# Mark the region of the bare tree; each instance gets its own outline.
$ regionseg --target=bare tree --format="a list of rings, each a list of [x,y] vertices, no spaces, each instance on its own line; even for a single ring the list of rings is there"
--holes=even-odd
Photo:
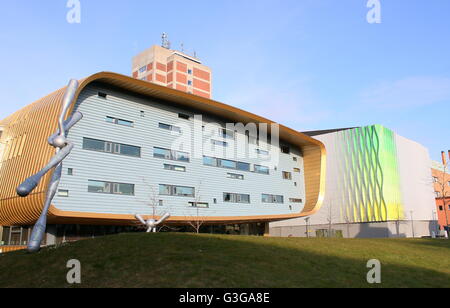
[[[346,224],[347,230],[347,238],[350,238],[350,225],[352,222],[352,220],[348,212],[348,208],[344,209],[344,213],[343,217]]]
[[[143,181],[148,191],[147,197],[144,202],[145,205],[151,208],[152,215],[152,219],[157,220],[158,217],[160,217],[166,213],[170,213],[170,207],[166,205],[162,206],[159,196],[159,194],[152,185],[148,183],[148,181],[144,178],[143,177]],[[162,226],[158,226],[158,232],[165,227],[163,224]]]
[[[333,231],[332,227],[335,215],[334,216],[333,209],[333,203],[331,199],[328,203],[327,213],[328,229],[328,236],[329,238],[332,237],[332,231]]]
[[[195,192],[195,201],[192,203],[195,208],[195,216],[189,215],[184,215],[190,219],[187,219],[188,224],[194,229],[195,233],[199,234],[200,232],[201,227],[204,225],[204,221],[203,216],[201,216],[199,204],[201,204],[201,198],[202,200],[201,193],[201,188],[202,182],[200,181],[198,186],[196,187]]]

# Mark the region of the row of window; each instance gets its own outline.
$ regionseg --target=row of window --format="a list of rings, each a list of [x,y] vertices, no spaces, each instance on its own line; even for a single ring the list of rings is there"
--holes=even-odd
[[[141,157],[141,149],[140,147],[94,139],[85,137],[83,140],[83,149],[129,156],[137,157]],[[244,171],[250,171],[251,164],[242,162],[216,158],[212,157],[204,156],[203,161],[204,165]],[[190,155],[186,152],[176,151],[158,147],[154,147],[154,157],[157,158],[172,160],[186,162],[190,162]],[[269,174],[269,168],[261,165],[254,165],[254,172],[264,174]],[[165,169],[185,172],[187,168],[180,166],[176,166],[166,165]],[[283,172],[283,178],[290,180],[292,179],[292,173],[288,172]],[[294,171],[300,172],[299,168],[295,168]]]
[[[204,156],[203,160],[203,164],[207,166],[219,167],[223,168],[232,169],[243,171],[250,171],[250,169],[251,165],[248,163],[230,160]],[[264,174],[269,174],[269,167],[264,166],[260,165],[254,165],[254,172]]]
[[[134,189],[135,185],[134,184],[118,183],[101,181],[93,180],[89,180],[88,183],[88,192],[93,193],[115,194],[124,195],[134,195],[135,193]]]
[[[100,140],[89,138],[83,138],[83,149],[88,150],[117,154],[136,157],[141,157],[141,149],[140,147],[123,144],[119,143],[111,142]]]
[[[93,193],[111,194],[126,195],[131,196],[135,195],[135,185],[132,184],[93,180],[88,180],[88,192]],[[194,187],[181,186],[164,184],[159,184],[159,195],[166,196],[170,196],[189,197],[194,198],[196,194]],[[233,203],[243,203],[250,204],[250,194],[229,193],[223,193],[223,201]],[[262,203],[275,203],[284,204],[284,196],[279,195],[262,194]],[[61,197],[68,197],[69,194],[68,190],[59,190],[57,194]],[[289,199],[291,203],[301,203],[303,199],[294,199]]]
[[[109,116],[107,116],[106,119],[107,122],[125,126],[133,127],[135,122],[131,121],[117,118]],[[219,128],[219,136],[226,139],[235,139],[235,132],[231,130],[224,128]],[[181,132],[180,128],[175,126],[163,123],[159,123],[159,127],[164,129],[173,130],[171,131]],[[280,146],[280,152],[286,154],[290,154],[291,152],[289,146]],[[228,146],[227,142],[212,140],[213,144],[221,146]],[[178,113],[178,117],[182,119],[189,120],[191,118],[188,114]],[[257,149],[257,153],[263,155],[269,155],[268,151]],[[98,92],[98,96],[107,99],[107,94],[103,92]],[[141,111],[141,117],[145,116],[144,115],[144,111]],[[293,157],[293,161],[297,161],[297,157]],[[146,70],[146,67],[142,67],[142,69]],[[259,140],[257,140],[257,144],[259,144]],[[202,127],[205,128],[205,126]]]

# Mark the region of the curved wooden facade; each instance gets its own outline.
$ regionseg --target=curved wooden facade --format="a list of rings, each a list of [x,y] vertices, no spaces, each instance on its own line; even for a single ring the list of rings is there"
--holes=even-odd
[[[45,193],[51,175],[47,174],[32,194],[25,198],[18,197],[15,190],[18,185],[26,178],[40,170],[54,154],[54,148],[47,144],[47,138],[57,130],[57,120],[61,107],[61,102],[65,88],[58,90],[26,107],[3,120],[0,124],[3,128],[1,142],[8,145],[0,160],[0,225],[26,225],[33,224],[39,216],[44,203]],[[249,123],[266,123],[270,125],[274,122],[234,107],[215,101],[110,72],[101,72],[80,81],[80,85],[76,97],[77,98],[86,86],[94,82],[99,82],[122,90],[147,97],[157,98],[170,104],[175,104],[222,117],[234,122]],[[237,223],[281,220],[302,217],[312,215],[320,209],[324,198],[326,153],[324,145],[319,141],[287,127],[280,125],[280,139],[284,140],[301,148],[303,152],[306,194],[306,203],[302,212],[288,215],[231,217],[206,217],[201,219],[207,223]],[[53,206],[49,210],[49,224],[87,224],[126,225],[135,223],[135,218],[131,215],[99,214],[91,213],[62,211]],[[198,220],[198,217],[172,217],[169,222],[176,224],[182,224],[187,221]]]

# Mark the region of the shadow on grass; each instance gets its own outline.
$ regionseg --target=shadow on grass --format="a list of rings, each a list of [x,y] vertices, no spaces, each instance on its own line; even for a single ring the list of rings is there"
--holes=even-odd
[[[334,248],[330,241],[296,240],[253,237],[244,237],[179,234],[165,234],[124,234],[78,242],[55,249],[49,248],[33,255],[22,251],[0,256],[0,287],[70,287],[66,282],[67,269],[66,264],[69,259],[79,259],[82,266],[82,283],[79,287],[151,287],[236,288],[359,287],[450,287],[450,273],[446,267],[433,270],[420,263],[430,258],[441,258],[441,250],[437,256],[422,257],[418,244],[404,248],[411,250],[404,265],[391,258],[392,252],[383,250],[383,241],[371,241],[369,245],[378,245],[370,251],[364,251],[365,240],[337,242]],[[367,270],[366,263],[370,258],[379,258],[382,264],[382,285],[369,285],[366,281]]]

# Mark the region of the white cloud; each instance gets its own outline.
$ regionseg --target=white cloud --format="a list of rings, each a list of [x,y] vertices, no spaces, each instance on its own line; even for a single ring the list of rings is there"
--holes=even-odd
[[[361,94],[361,99],[364,104],[366,104],[383,109],[392,108],[416,107],[439,103],[449,100],[450,102],[450,78],[428,77],[411,77],[391,82],[384,82],[365,90]]]

